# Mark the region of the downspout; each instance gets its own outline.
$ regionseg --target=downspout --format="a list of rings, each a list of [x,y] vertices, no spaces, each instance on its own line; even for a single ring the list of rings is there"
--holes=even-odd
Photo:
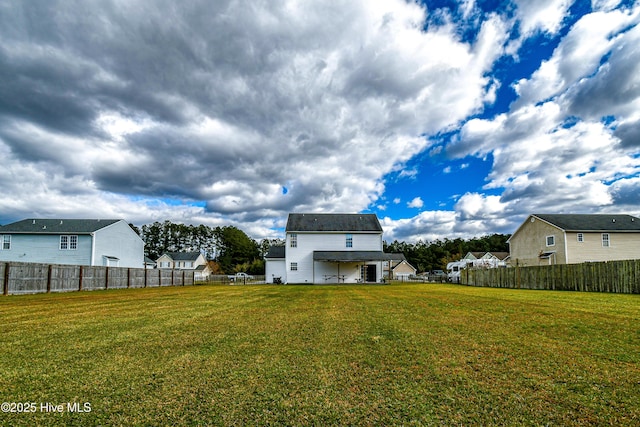
[[[91,238],[91,247],[92,245],[91,256],[90,265],[92,266],[96,265],[94,264],[95,258],[95,232],[91,232],[90,234]]]
[[[567,237],[566,230],[563,230],[564,244],[564,248],[565,264],[568,264],[568,252],[567,241]]]

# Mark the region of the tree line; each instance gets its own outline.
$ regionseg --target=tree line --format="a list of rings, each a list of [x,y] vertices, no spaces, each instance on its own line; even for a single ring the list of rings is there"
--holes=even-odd
[[[145,255],[154,261],[167,252],[201,252],[207,260],[216,261],[221,274],[229,274],[242,271],[252,274],[265,274],[264,257],[271,246],[285,245],[283,239],[264,239],[257,242],[235,226],[211,227],[204,225],[187,225],[166,221],[141,226],[141,228],[131,225],[145,243]],[[460,259],[468,252],[508,252],[507,240],[510,235],[498,234],[465,240],[459,238],[439,240],[432,242],[423,242],[409,243],[395,240],[391,243],[383,242],[383,250],[388,253],[403,253],[408,261],[420,272],[446,268],[448,262]]]
[[[510,234],[492,234],[481,237],[477,237],[467,240],[461,238],[438,240],[431,242],[419,241],[415,243],[410,243],[395,241],[391,243],[383,242],[383,248],[384,252],[393,253],[403,253],[408,262],[420,272],[439,270],[446,270],[447,263],[459,260],[469,252],[508,252],[509,248],[507,242]]]
[[[214,227],[203,225],[190,225],[175,223],[167,221],[144,225],[140,228],[131,225],[134,230],[141,237],[145,244],[145,256],[156,261],[161,255],[167,252],[200,252],[209,261],[216,261],[220,274],[230,274],[241,271],[251,274],[264,274],[264,256],[272,244],[283,244],[279,241],[265,239],[259,243],[241,230],[234,226]]]

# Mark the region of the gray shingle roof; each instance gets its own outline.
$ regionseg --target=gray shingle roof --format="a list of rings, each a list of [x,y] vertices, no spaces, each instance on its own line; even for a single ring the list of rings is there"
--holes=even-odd
[[[613,214],[533,214],[533,216],[550,223],[566,231],[618,231],[622,232],[629,231],[640,231],[640,219],[629,215]]]
[[[380,251],[314,251],[313,258],[316,261],[331,261],[346,262],[369,261],[383,261],[392,259],[391,254]]]
[[[374,214],[329,214],[307,213],[295,214],[293,213],[289,215],[286,227],[286,232],[369,232],[382,233],[382,228],[376,215]]]
[[[0,227],[0,233],[41,234],[71,233],[78,234],[88,234],[96,231],[120,221],[119,219],[27,219],[16,222]]]
[[[201,252],[195,251],[191,252],[168,252],[164,254],[167,255],[173,260],[176,261],[194,261],[199,257],[200,253]]]
[[[267,258],[274,259],[285,258],[285,246],[271,246],[268,252],[265,256],[265,258]]]

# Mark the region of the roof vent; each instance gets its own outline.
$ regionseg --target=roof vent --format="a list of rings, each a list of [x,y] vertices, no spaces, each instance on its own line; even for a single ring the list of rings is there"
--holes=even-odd
[[[35,218],[34,220],[33,218],[32,224],[35,224],[36,222]]]
[[[62,219],[60,222],[60,225],[64,224],[63,223]]]
[[[42,229],[44,229],[42,230],[46,229],[46,225],[44,225]]]
[[[616,222],[615,218],[611,220],[613,221],[611,222],[615,223]]]

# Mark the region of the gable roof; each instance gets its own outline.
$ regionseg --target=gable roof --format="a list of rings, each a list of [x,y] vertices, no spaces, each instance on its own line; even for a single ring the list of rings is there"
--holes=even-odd
[[[177,261],[195,261],[201,254],[201,253],[197,251],[192,251],[194,252],[167,252],[163,254],[171,258],[172,260]]]
[[[301,213],[299,214],[291,213],[288,217],[286,228],[286,232],[363,232],[382,233],[382,228],[376,215],[374,214],[335,214]]]
[[[497,258],[499,259],[497,260],[503,261],[510,256],[510,253],[508,252],[487,252],[489,253]]]
[[[88,234],[94,232],[123,220],[117,219],[25,219],[20,221],[16,222],[0,227],[0,232],[5,233],[38,234]]]
[[[395,271],[395,269],[403,265],[405,265],[407,266],[415,272],[418,270],[405,259],[400,262],[393,267],[392,266],[392,271]]]
[[[538,218],[566,231],[575,231],[579,232],[586,231],[636,231],[640,232],[640,219],[630,215],[610,214],[533,214],[532,216]]]

